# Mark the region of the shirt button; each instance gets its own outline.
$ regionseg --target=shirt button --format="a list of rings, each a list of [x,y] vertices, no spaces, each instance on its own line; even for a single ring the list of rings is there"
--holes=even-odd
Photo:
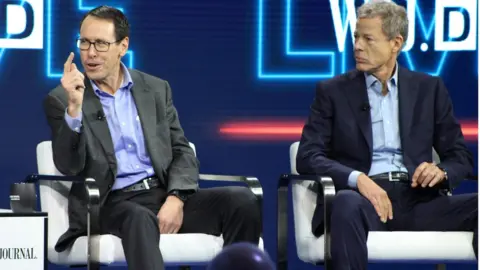
[[[139,165],[136,165],[137,170],[139,167]]]
[[[128,148],[132,148],[132,145],[130,144],[129,143]]]
[[[122,122],[122,125],[125,126],[125,122]]]

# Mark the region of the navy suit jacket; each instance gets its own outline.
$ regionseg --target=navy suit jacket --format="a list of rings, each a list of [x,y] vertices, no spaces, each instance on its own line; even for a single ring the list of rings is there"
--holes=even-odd
[[[311,108],[309,117],[304,127],[297,155],[297,171],[301,174],[312,174],[329,176],[333,179],[336,191],[348,188],[348,176],[354,169],[368,174],[372,160],[372,127],[364,72],[354,70],[317,84],[316,95]],[[472,157],[466,147],[460,125],[454,116],[452,103],[447,90],[440,78],[421,73],[410,71],[398,65],[398,88],[400,133],[404,163],[411,177],[421,162],[432,162],[432,146],[437,152],[442,162],[438,166],[446,170],[449,178],[448,184],[453,188],[473,171]],[[312,230],[316,236],[323,234],[323,197],[319,191],[317,206],[312,222]]]

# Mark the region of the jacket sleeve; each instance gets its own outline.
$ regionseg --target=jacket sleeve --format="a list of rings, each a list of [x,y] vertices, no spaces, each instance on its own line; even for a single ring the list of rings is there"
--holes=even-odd
[[[310,109],[310,114],[303,130],[296,160],[297,170],[300,174],[309,174],[330,176],[334,182],[336,189],[345,189],[349,188],[348,183],[348,177],[355,170],[329,158],[331,150],[331,142],[334,112],[332,101],[327,90],[323,84],[319,83],[316,89],[316,95]]]
[[[84,170],[86,158],[86,146],[85,137],[81,129],[77,132],[70,128],[65,118],[66,106],[57,96],[50,94],[45,99],[43,104],[47,120],[51,130],[53,158],[54,162],[57,169],[64,175],[77,175]]]
[[[473,159],[471,154],[467,149],[461,127],[454,115],[453,106],[448,91],[443,82],[439,77],[436,83],[435,108],[434,143],[434,148],[440,157],[441,163],[437,165],[447,172],[450,187],[453,188],[457,186],[463,180],[473,173]]]
[[[168,169],[168,184],[167,191],[169,192],[173,190],[182,190],[194,192],[198,189],[199,163],[192,148],[191,148],[182,128],[179,120],[177,111],[173,103],[172,96],[172,91],[167,81],[166,83],[166,112],[170,130],[170,134],[172,149],[172,161]]]

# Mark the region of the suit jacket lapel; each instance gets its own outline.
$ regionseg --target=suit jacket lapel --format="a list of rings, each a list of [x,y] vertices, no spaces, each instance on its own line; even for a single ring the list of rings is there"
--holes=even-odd
[[[85,82],[86,89],[85,89],[83,105],[82,109],[83,111],[83,115],[88,123],[93,134],[100,142],[112,168],[115,171],[113,164],[117,163],[116,162],[113,144],[111,135],[109,130],[108,123],[104,115],[103,108],[99,98],[94,92],[93,88],[89,80],[86,77]]]
[[[418,85],[411,83],[411,75],[409,71],[402,67],[399,67],[398,76],[398,86],[399,112],[400,134],[402,146],[405,153],[405,146],[408,139],[410,133],[413,116],[414,108],[417,98],[418,90],[417,92]]]
[[[150,138],[154,137],[156,133],[155,126],[156,128],[156,113],[155,100],[154,93],[150,90],[148,86],[144,81],[140,74],[134,70],[129,70],[131,77],[133,82],[132,93],[140,120],[142,128],[146,143],[146,147],[149,148],[150,142]]]
[[[372,125],[370,113],[370,110],[365,110],[365,106],[370,103],[369,102],[365,80],[364,74],[359,71],[354,71],[348,75],[353,83],[346,85],[342,87],[345,92],[345,95],[351,108],[353,114],[357,121],[356,121],[368,145],[370,152],[370,157],[373,150],[373,146]]]

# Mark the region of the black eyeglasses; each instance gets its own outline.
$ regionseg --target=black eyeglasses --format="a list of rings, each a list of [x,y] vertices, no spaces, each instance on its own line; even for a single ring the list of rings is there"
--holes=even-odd
[[[91,45],[93,44],[95,49],[99,52],[107,52],[109,49],[111,44],[117,43],[121,40],[118,41],[110,42],[99,40],[92,42],[88,40],[83,38],[79,38],[78,40],[77,38],[77,47],[81,50],[85,50],[83,51],[89,50]]]

